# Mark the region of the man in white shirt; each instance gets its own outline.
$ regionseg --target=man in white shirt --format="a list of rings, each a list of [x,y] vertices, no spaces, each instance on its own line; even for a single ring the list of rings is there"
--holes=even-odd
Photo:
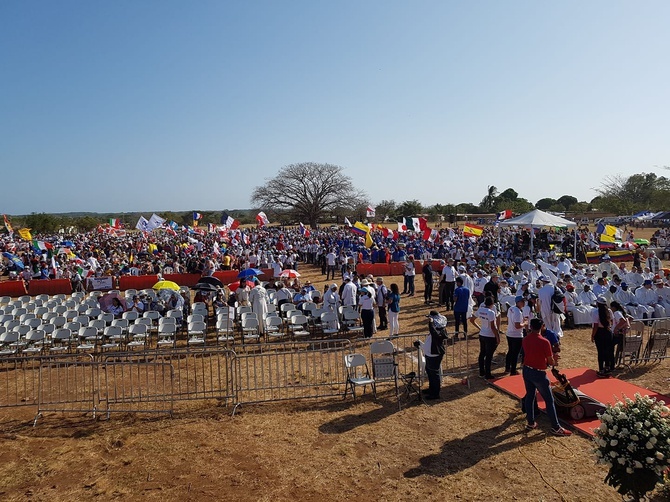
[[[351,281],[351,277],[347,274],[345,274],[344,279],[344,284],[342,288],[342,292],[341,296],[342,300],[342,304],[346,306],[353,306],[357,305],[357,286]]]
[[[665,317],[665,310],[658,302],[658,296],[656,292],[652,287],[652,279],[646,279],[641,287],[636,290],[635,295],[638,302],[638,307],[645,311],[643,318],[652,317]]]
[[[336,268],[337,256],[334,249],[333,249],[325,256],[327,269],[326,270],[326,282],[329,278],[329,275],[332,275],[332,279],[335,280],[335,274]]]
[[[517,369],[518,357],[521,350],[521,345],[523,337],[524,328],[527,328],[527,321],[524,317],[522,309],[525,305],[525,300],[523,296],[517,296],[515,299],[515,305],[508,309],[507,314],[508,325],[506,335],[508,345],[508,349],[505,364],[505,372],[511,375],[518,375]]]
[[[452,258],[448,258],[446,263],[441,272],[439,298],[440,304],[445,305],[447,310],[453,310],[453,298],[455,287],[456,270],[453,265],[454,262]]]

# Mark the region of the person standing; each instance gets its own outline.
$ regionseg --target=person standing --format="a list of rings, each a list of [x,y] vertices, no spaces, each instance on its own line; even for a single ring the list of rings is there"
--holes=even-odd
[[[517,364],[522,345],[523,335],[523,330],[528,327],[528,320],[524,318],[523,309],[525,305],[525,300],[523,296],[517,296],[515,299],[515,305],[508,309],[507,314],[508,325],[506,335],[508,346],[508,351],[506,357],[506,363],[505,372],[511,375],[518,375]]]
[[[373,337],[374,321],[374,300],[370,290],[368,287],[361,287],[359,290],[360,295],[359,300],[359,304],[361,308],[361,320],[363,325],[364,337],[369,338]],[[367,286],[364,283],[363,286]]]
[[[614,348],[612,328],[613,326],[613,316],[612,311],[608,308],[606,299],[600,295],[597,300],[597,308],[594,312],[591,342],[596,344],[599,371],[597,372],[598,376],[605,377],[613,370],[615,365],[614,358]]]
[[[457,340],[461,324],[463,327],[464,339],[466,339],[468,331],[467,314],[470,307],[471,299],[471,293],[464,285],[463,277],[458,276],[455,280],[456,287],[454,290],[452,302],[455,320],[455,331],[454,340]]]
[[[408,261],[405,262],[404,269],[404,287],[403,294],[408,294],[409,297],[414,296],[414,282],[416,273],[413,254],[408,256]]]
[[[425,260],[422,269],[422,273],[424,284],[424,303],[428,304],[432,302],[433,283],[433,271],[431,262],[429,260]]]
[[[448,258],[446,264],[441,271],[440,290],[440,303],[446,306],[447,311],[454,308],[454,294],[455,288],[456,270],[453,265],[453,258]]]
[[[390,292],[387,297],[389,328],[389,336],[398,335],[399,333],[399,320],[398,320],[400,308],[400,300],[399,287],[395,282],[390,285]]]
[[[254,278],[254,288],[249,293],[249,301],[254,312],[259,322],[259,329],[261,334],[265,334],[265,322],[268,312],[268,304],[269,296],[267,290],[262,285],[258,278]]]
[[[388,294],[388,289],[385,285],[382,277],[377,277],[376,280],[377,289],[376,294],[376,303],[378,308],[379,318],[379,326],[376,328],[379,330],[384,330],[388,328],[387,307],[386,298]]]
[[[334,249],[330,249],[332,250],[325,256],[326,267],[327,265],[326,274],[326,281],[328,281],[331,276],[334,281],[335,277],[336,267],[337,256]]]
[[[489,296],[484,300],[484,304],[477,310],[477,316],[481,321],[481,326],[479,335],[480,347],[480,351],[478,359],[480,377],[487,379],[494,379],[491,370],[492,358],[500,340],[497,322],[497,315],[493,308],[493,298]]]
[[[540,393],[546,404],[546,411],[551,423],[551,434],[562,437],[572,436],[572,432],[565,429],[559,423],[549,379],[546,374],[547,365],[555,365],[557,362],[554,356],[550,342],[540,335],[543,324],[542,320],[534,318],[530,320],[529,332],[522,342],[522,346],[524,353],[524,364],[522,372],[526,392],[524,404],[527,418],[526,429],[532,430],[538,427],[535,421],[536,391]]]
[[[446,317],[440,315],[437,311],[433,310],[427,315],[429,328],[429,335],[426,337],[425,344],[418,340],[414,342],[414,346],[422,349],[425,359],[425,367],[429,383],[428,391],[424,399],[433,400],[440,398],[440,370],[441,362],[445,353],[445,348],[444,344],[447,337],[446,331],[447,321]]]
[[[541,316],[547,327],[547,328],[556,333],[560,337],[564,336],[561,325],[561,318],[559,313],[554,312],[552,298],[556,288],[546,276],[542,276],[538,279],[542,282],[542,286],[537,292],[540,305],[540,310]]]

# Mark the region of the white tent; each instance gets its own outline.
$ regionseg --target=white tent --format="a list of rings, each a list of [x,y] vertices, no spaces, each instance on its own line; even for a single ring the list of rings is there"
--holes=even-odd
[[[553,215],[537,209],[517,217],[501,221],[499,224],[502,226],[516,226],[530,229],[548,227],[576,227],[577,223],[558,216]],[[533,253],[534,232],[530,231],[531,235],[530,252]],[[575,234],[574,245],[574,257],[576,257],[576,246],[577,240]]]

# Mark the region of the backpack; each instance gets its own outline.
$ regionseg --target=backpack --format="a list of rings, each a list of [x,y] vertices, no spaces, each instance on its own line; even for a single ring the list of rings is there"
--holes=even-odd
[[[565,304],[564,303],[565,297],[562,291],[558,288],[554,288],[554,292],[551,298],[552,306],[552,311],[555,313],[560,314],[564,313],[565,309],[564,308]]]

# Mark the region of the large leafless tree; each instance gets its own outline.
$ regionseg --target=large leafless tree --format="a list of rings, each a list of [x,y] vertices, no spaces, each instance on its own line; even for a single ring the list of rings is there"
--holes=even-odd
[[[313,228],[334,210],[338,208],[354,208],[366,202],[367,196],[363,191],[355,187],[350,177],[346,176],[342,167],[330,164],[306,163],[288,165],[282,168],[274,178],[268,179],[264,185],[256,187],[251,196],[252,205],[266,210],[292,214],[294,218],[310,224]]]

